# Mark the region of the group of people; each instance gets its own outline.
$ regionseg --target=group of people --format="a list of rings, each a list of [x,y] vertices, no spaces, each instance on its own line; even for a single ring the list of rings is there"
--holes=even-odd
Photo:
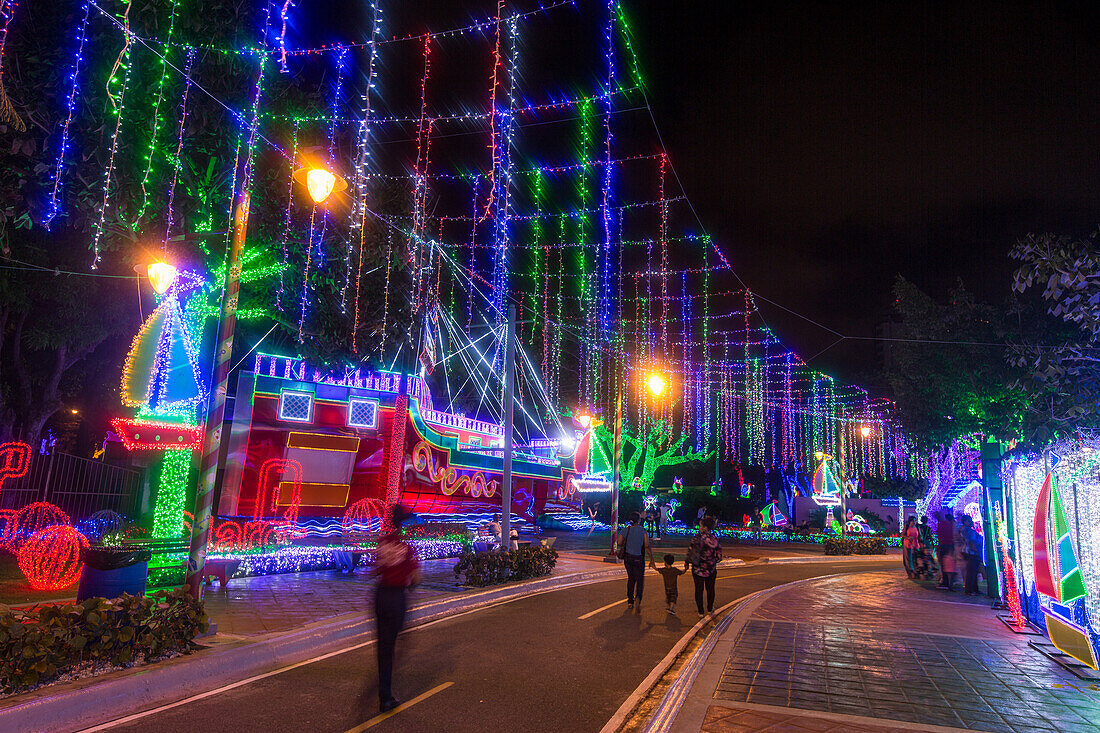
[[[972,517],[964,514],[957,523],[951,513],[943,513],[935,534],[935,560],[939,567],[941,589],[952,590],[960,570],[963,575],[963,589],[965,595],[978,595],[978,574],[983,562],[984,544],[981,534],[975,529]],[[933,543],[932,533],[924,516],[918,524],[916,516],[909,516],[902,534],[903,554],[903,563],[909,578],[919,578],[925,575],[932,576],[933,571],[929,562]]]
[[[650,567],[662,574],[664,582],[667,612],[675,616],[678,597],[678,586],[679,576],[691,570],[694,583],[696,607],[701,618],[713,612],[714,608],[717,567],[722,558],[721,546],[714,534],[715,519],[709,516],[701,517],[698,531],[689,544],[682,569],[675,567],[675,556],[670,553],[664,554],[662,567],[658,568],[655,562],[649,534],[642,523],[642,516],[638,511],[631,514],[630,525],[619,535],[618,552],[627,572],[627,609],[640,612],[647,555]],[[706,596],[706,605],[704,611],[704,591]]]

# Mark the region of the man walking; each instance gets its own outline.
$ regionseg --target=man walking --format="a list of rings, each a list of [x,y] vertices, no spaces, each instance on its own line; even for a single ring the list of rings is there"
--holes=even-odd
[[[414,551],[401,537],[401,526],[412,516],[405,508],[398,505],[393,507],[391,513],[393,530],[379,541],[375,566],[372,572],[380,577],[375,598],[375,610],[377,625],[377,647],[380,711],[387,712],[398,706],[399,702],[392,694],[392,680],[393,662],[396,640],[404,625],[407,603],[406,590],[419,582],[419,566]]]

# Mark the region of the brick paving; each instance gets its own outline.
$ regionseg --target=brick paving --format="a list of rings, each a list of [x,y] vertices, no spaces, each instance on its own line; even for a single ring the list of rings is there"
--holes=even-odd
[[[895,571],[827,579],[779,594],[760,606],[738,633],[713,697],[724,704],[746,703],[981,731],[1014,733],[1028,731],[1100,732],[1100,688],[1077,679],[1027,644],[1027,636],[1012,634],[997,620],[984,601],[973,602],[912,583]],[[773,722],[748,723],[749,715],[732,716],[715,711],[715,731],[783,730]]]
[[[744,733],[748,732],[787,733],[894,733],[898,730],[896,726],[868,724],[862,721],[857,722],[822,718],[809,716],[790,710],[765,710],[732,706],[728,707],[713,705],[708,708],[700,733]]]

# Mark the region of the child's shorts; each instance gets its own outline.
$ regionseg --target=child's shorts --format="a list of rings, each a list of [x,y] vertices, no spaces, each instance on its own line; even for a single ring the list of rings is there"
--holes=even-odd
[[[674,589],[670,590],[666,588],[666,603],[672,604],[676,603],[678,596],[678,590]]]

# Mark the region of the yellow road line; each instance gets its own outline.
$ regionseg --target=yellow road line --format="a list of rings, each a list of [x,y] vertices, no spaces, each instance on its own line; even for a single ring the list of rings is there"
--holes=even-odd
[[[625,604],[627,599],[622,599],[587,613],[578,617],[578,620],[584,620],[593,616],[601,612],[609,609],[621,604]]]
[[[740,577],[746,577],[765,574],[762,572],[756,572],[754,573],[750,573],[733,575],[721,576],[717,576],[716,580],[726,579]]]
[[[394,709],[376,716],[361,724],[353,728],[349,729],[346,733],[359,733],[421,702],[439,692],[453,685],[455,683],[450,681],[441,684],[434,688],[406,702],[399,705]]]

